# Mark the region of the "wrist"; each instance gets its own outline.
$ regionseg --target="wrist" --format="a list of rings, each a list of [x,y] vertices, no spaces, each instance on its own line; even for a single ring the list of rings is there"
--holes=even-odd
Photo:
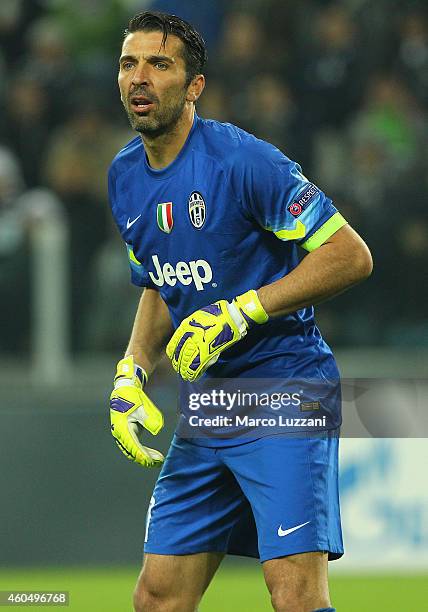
[[[263,324],[267,322],[269,318],[260,301],[257,292],[254,290],[250,290],[243,294],[234,298],[233,303],[240,313],[245,322],[247,329],[257,324]]]
[[[114,389],[131,384],[144,388],[148,380],[148,374],[143,368],[134,362],[133,355],[129,355],[118,361],[116,373],[114,380]]]
[[[231,302],[226,302],[226,307],[229,314],[231,318],[238,330],[241,338],[245,336],[247,332],[248,326],[244,317],[242,313],[235,302],[235,299]]]

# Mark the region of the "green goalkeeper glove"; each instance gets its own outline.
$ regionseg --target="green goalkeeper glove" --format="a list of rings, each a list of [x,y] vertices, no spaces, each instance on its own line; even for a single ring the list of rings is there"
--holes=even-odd
[[[144,428],[155,436],[162,429],[164,422],[163,416],[160,411],[144,392],[143,388],[148,379],[145,371],[134,363],[133,355],[118,361],[116,375],[114,381],[114,389],[110,397],[111,432],[119,448],[128,459],[146,467],[153,467],[163,463],[164,457],[159,451],[142,445],[139,439]]]
[[[184,380],[193,381],[200,377],[209,367],[217,361],[221,353],[233,345],[245,336],[249,328],[256,324],[262,324],[268,320],[268,316],[260,302],[256,291],[251,290],[235,298],[232,302],[221,300],[198,310],[182,321],[170,340],[166,348],[166,352],[174,368]]]

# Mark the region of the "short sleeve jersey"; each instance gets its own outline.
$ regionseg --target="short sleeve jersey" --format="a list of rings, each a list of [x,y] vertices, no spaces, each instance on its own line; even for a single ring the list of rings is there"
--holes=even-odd
[[[285,276],[299,264],[298,249],[315,250],[346,223],[329,198],[314,184],[303,175],[300,167],[275,147],[234,126],[196,117],[185,144],[174,161],[164,169],[156,170],[149,166],[142,141],[139,136],[122,149],[113,161],[109,173],[109,193],[113,215],[128,251],[132,282],[137,285],[157,289],[167,305],[175,327],[192,312],[219,299],[228,300],[251,289],[257,289]],[[309,307],[287,315],[271,319],[268,323],[254,328],[244,339],[222,354],[218,362],[206,374],[213,377],[319,377],[338,376],[332,353],[315,325],[313,308]]]

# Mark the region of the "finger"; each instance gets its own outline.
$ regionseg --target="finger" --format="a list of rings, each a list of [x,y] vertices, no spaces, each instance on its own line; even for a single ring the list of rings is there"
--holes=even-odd
[[[126,446],[122,444],[120,440],[114,439],[118,447],[127,459],[136,463],[144,467],[155,467],[162,464],[164,460],[164,456],[160,452],[144,447],[143,446],[144,452],[139,450],[140,449],[135,449],[135,452],[130,451]]]
[[[155,449],[148,447],[144,446],[146,447],[143,447],[146,452],[157,465],[161,464],[164,462],[165,458],[163,454],[159,451]]]
[[[153,435],[157,435],[164,425],[164,418],[162,413],[147,395],[142,391],[142,396],[143,404],[128,417],[128,421],[133,422],[138,422]]]
[[[172,359],[172,357],[175,351],[175,349],[182,335],[181,326],[179,326],[174,333],[168,343],[165,350],[167,355],[169,359]]]
[[[151,457],[146,453],[137,436],[138,428],[137,424],[127,422],[123,423],[121,427],[114,430],[114,435],[117,442],[119,442],[125,455],[138,463],[145,465],[150,465],[152,461]]]
[[[190,339],[194,336],[194,332],[190,331],[185,331],[180,337],[170,358],[174,369],[179,372],[181,368],[181,363],[183,358],[186,354],[189,349]]]
[[[128,460],[138,463],[143,466],[150,467],[153,465],[153,461],[149,454],[145,454],[135,447],[130,448],[126,445],[121,442],[117,437],[115,439],[116,444],[121,451]]]
[[[138,436],[141,435],[142,430],[139,423],[135,423],[129,422],[128,427],[129,433],[133,440],[137,451],[137,461],[141,463],[138,459],[140,453],[144,459],[144,465],[153,466],[154,463],[159,464],[163,462],[164,458],[163,454],[156,450],[146,446],[142,445]],[[151,460],[147,463],[148,459],[147,458]]]
[[[192,382],[199,379],[207,370],[210,366],[217,362],[220,356],[220,352],[219,352],[207,361],[202,363],[195,371],[194,367],[192,371],[192,363],[189,367],[186,372],[186,376],[187,376],[186,380]]]

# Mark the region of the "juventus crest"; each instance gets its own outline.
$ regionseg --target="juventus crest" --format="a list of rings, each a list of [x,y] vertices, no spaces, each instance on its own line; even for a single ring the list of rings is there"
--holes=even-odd
[[[193,191],[189,198],[188,204],[189,216],[191,221],[193,225],[196,229],[201,229],[204,224],[206,217],[206,205],[202,195],[198,191]]]

